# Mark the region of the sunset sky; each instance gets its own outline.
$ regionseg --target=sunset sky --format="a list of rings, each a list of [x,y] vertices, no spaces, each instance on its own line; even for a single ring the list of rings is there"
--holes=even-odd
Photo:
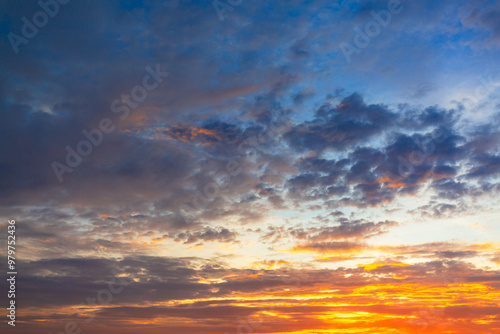
[[[253,333],[288,334],[338,333],[355,334],[408,334],[421,333],[500,334],[500,1],[414,0],[294,0],[284,1],[216,0],[132,0],[118,1],[79,0],[1,1],[0,8],[0,163],[1,333],[34,334],[249,334]],[[9,220],[16,220],[16,327],[7,324],[7,241]]]

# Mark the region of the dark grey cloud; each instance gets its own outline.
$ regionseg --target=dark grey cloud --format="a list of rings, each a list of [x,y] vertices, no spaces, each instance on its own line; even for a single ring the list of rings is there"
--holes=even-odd
[[[309,150],[314,150],[320,152],[328,149],[335,150],[340,150],[348,148],[361,142],[367,141],[373,136],[381,133],[392,124],[395,118],[394,114],[388,110],[384,106],[376,105],[367,105],[360,94],[354,94],[345,98],[337,107],[326,104],[322,105],[315,113],[315,119],[311,121],[294,127],[285,136],[293,147],[300,151]]]
[[[419,207],[414,210],[411,210],[410,213],[416,213],[421,215],[435,218],[452,217],[458,214],[463,214],[468,208],[462,203],[453,204],[447,203],[439,203],[435,201],[431,201],[430,203]],[[452,199],[457,197],[452,194]]]
[[[456,126],[459,111],[435,106],[421,108],[404,105],[392,108],[382,103],[367,103],[360,93],[347,94],[339,89],[322,102],[316,90],[301,82],[307,58],[316,56],[318,45],[310,41],[322,37],[322,31],[304,35],[299,26],[307,20],[307,15],[298,16],[285,35],[277,20],[268,20],[270,13],[245,17],[254,23],[254,34],[247,34],[238,18],[261,10],[255,5],[240,6],[223,25],[207,13],[210,8],[201,3],[178,3],[169,6],[153,1],[144,8],[132,3],[122,4],[91,1],[86,3],[70,2],[17,54],[2,52],[2,73],[0,110],[1,124],[0,180],[4,205],[30,204],[46,206],[81,203],[110,216],[128,215],[131,204],[150,219],[137,225],[165,232],[171,228],[182,229],[186,222],[178,212],[180,204],[189,205],[212,179],[210,174],[222,170],[233,160],[243,169],[202,208],[194,210],[196,226],[230,215],[239,214],[242,222],[258,217],[268,208],[284,208],[289,200],[296,203],[319,200],[331,206],[353,205],[361,207],[374,206],[417,191],[427,177],[456,177],[457,166],[471,161],[470,178],[496,176],[495,129],[464,134]],[[160,65],[171,74],[124,122],[112,117],[118,127],[60,184],[51,167],[51,162],[65,160],[65,145],[75,147],[82,138],[82,130],[95,128],[103,117],[114,116],[109,104],[141,82],[146,66]],[[39,8],[35,2],[5,4],[3,31],[18,31],[21,23],[18,17],[31,15]],[[348,13],[354,21],[364,22],[373,10],[383,10],[383,4],[369,3],[362,6],[331,6],[322,15],[337,10]],[[410,174],[400,176],[401,159],[409,160],[413,152],[423,153],[425,158]],[[277,62],[277,54],[259,52],[265,47],[277,45],[286,40],[287,62]],[[309,3],[306,11],[313,13],[326,4],[319,2]],[[344,153],[342,158],[332,159],[331,152]],[[217,41],[225,38],[233,42],[218,46]],[[8,40],[2,39],[4,50],[9,50]],[[494,192],[495,184],[482,186]],[[289,41],[287,36],[295,32],[297,37]],[[312,117],[299,115],[305,109]]]
[[[175,235],[175,241],[179,242],[183,242],[184,244],[201,243],[209,241],[226,242],[235,242],[238,234],[236,232],[228,230],[227,228],[214,228],[206,227],[199,231],[188,231]]]
[[[277,243],[292,239],[300,243],[299,248],[308,247],[314,248],[321,247],[353,247],[359,244],[355,242],[366,240],[388,232],[390,228],[398,226],[398,222],[388,221],[373,222],[361,220],[350,220],[346,218],[338,218],[336,225],[327,221],[322,221],[322,225],[318,227],[303,227],[269,226],[266,232],[260,239],[269,243]],[[307,241],[306,245],[302,244]]]

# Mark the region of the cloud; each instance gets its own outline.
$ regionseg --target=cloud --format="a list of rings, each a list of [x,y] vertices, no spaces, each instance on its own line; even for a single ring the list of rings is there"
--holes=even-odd
[[[360,142],[366,141],[376,134],[380,134],[386,128],[390,126],[394,119],[393,114],[383,106],[377,105],[367,105],[360,94],[354,94],[345,98],[340,104],[335,107],[327,104],[322,105],[315,113],[315,118],[311,121],[294,127],[285,136],[293,147],[300,151],[309,150],[317,150],[321,152],[327,149],[336,150],[346,149]]]
[[[333,253],[342,254],[347,254],[350,252],[354,252],[358,253],[364,249],[365,245],[361,243],[357,242],[345,241],[332,241],[330,242],[314,242],[295,246],[290,250],[297,252],[313,252],[321,254],[329,254]]]
[[[321,241],[345,239],[353,239],[358,240],[371,238],[380,234],[387,233],[387,229],[398,225],[398,223],[390,221],[380,222],[377,223],[371,222],[356,221],[352,222],[345,219],[340,219],[340,225],[336,226],[324,226],[319,228],[301,229],[295,229],[290,232],[291,235],[298,239],[306,239],[310,241]]]
[[[35,1],[14,1],[2,3],[0,70],[0,231],[7,231],[6,220],[16,218],[19,243],[19,304],[23,310],[23,333],[61,332],[68,320],[85,321],[79,305],[105,288],[116,272],[132,281],[110,304],[84,310],[96,313],[96,320],[83,330],[94,333],[159,333],[183,331],[198,334],[243,331],[240,320],[263,319],[259,327],[245,327],[247,332],[352,331],[416,331],[425,319],[429,332],[488,333],[499,327],[494,308],[500,286],[495,269],[500,255],[494,231],[468,230],[469,220],[487,225],[496,215],[494,200],[499,193],[499,128],[496,84],[492,76],[498,66],[499,8],[495,2],[413,1],[402,3],[402,11],[346,65],[338,44],[352,38],[388,6],[384,1],[305,1],[241,2],[220,21],[212,2],[165,0],[107,2],[91,0],[83,2],[70,1],[15,54],[6,35],[10,32],[22,33],[23,16],[31,19],[41,6]],[[51,166],[54,161],[67,164],[68,148],[76,150],[88,131],[98,128],[102,119],[110,119],[115,127],[60,183]],[[152,66],[170,73],[124,120],[112,109],[114,100],[124,105]],[[430,218],[437,224],[453,224],[464,240],[446,241],[446,237],[429,233],[416,243],[398,245],[401,236]],[[466,98],[474,99],[475,107],[455,102]],[[5,250],[7,238],[1,237],[0,244]]]
[[[177,242],[182,242],[185,244],[200,243],[209,241],[214,242],[240,242],[236,240],[238,234],[227,229],[221,227],[217,229],[208,227],[206,227],[199,231],[188,231],[175,235],[174,240]]]

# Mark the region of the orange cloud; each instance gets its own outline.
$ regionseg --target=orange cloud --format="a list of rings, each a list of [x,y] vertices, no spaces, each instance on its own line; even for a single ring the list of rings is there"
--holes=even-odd
[[[188,127],[175,126],[163,129],[162,133],[163,132],[166,139],[175,140],[181,141],[186,143],[190,143],[196,140],[201,141],[204,146],[210,143],[210,142],[222,140],[221,139],[216,132],[217,131],[204,128]]]

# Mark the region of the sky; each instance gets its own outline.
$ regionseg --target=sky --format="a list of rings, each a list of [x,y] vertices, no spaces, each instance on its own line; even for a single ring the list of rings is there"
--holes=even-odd
[[[0,9],[0,220],[2,333],[89,334],[229,333],[311,334],[315,333],[388,334],[440,333],[500,334],[500,149],[500,1],[423,0],[355,1],[297,0],[282,1],[98,0],[1,0]],[[15,298],[8,297],[10,286],[7,252],[11,225],[15,225]],[[16,307],[14,324],[6,309],[14,298]]]

